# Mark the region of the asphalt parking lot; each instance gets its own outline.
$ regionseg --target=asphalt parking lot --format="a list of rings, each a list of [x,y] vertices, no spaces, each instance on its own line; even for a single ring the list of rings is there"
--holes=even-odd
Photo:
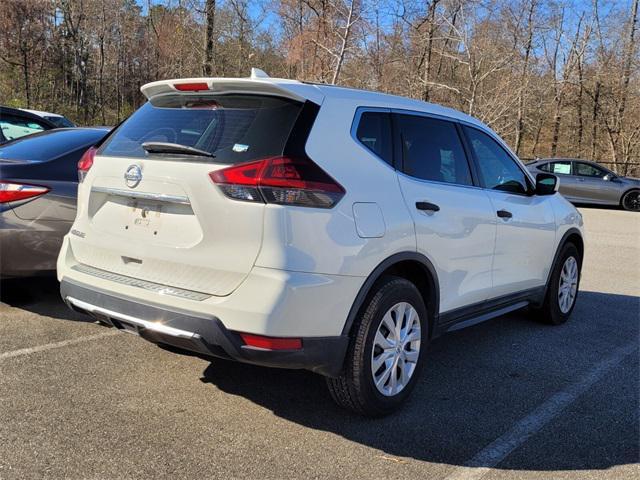
[[[582,209],[587,229],[587,246],[580,297],[570,323],[557,328],[534,323],[521,311],[442,337],[431,344],[427,368],[409,404],[399,413],[378,421],[355,417],[333,405],[322,378],[302,371],[273,370],[216,360],[212,362],[163,350],[134,336],[103,328],[68,310],[61,302],[54,279],[3,282],[0,309],[0,478],[278,478],[386,478],[455,479],[638,478],[640,454],[639,425],[640,215],[614,210]]]

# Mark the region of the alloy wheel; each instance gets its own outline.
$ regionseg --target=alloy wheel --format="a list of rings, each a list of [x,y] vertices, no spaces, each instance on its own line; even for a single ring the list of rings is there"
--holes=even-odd
[[[626,194],[623,199],[623,207],[628,210],[636,211],[640,211],[640,190],[636,191],[633,191]]]
[[[571,309],[574,303],[577,294],[578,274],[578,267],[577,260],[572,255],[566,259],[561,271],[558,292],[558,304],[561,311],[564,314],[568,313]]]
[[[374,343],[371,356],[371,370],[375,386],[382,395],[389,396],[394,396],[406,387],[415,371],[419,357],[421,340],[421,329],[419,316],[413,306],[406,302],[400,302],[391,307],[384,315],[379,325],[374,338]]]

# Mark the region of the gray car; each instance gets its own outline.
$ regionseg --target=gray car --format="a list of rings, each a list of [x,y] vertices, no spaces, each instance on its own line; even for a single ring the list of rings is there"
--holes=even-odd
[[[620,176],[595,162],[577,159],[561,158],[547,158],[528,163],[527,167],[534,175],[543,172],[555,174],[560,180],[559,192],[573,203],[621,206],[627,210],[640,211],[640,179]]]
[[[17,139],[0,146],[0,278],[17,277],[51,272],[55,270],[57,255],[61,247],[63,237],[69,230],[75,217],[78,179],[78,161],[89,148],[102,140],[109,131],[105,128],[76,128],[48,130]]]

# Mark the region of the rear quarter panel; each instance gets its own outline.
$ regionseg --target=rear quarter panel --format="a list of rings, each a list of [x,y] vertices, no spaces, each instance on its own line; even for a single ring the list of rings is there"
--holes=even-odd
[[[384,103],[379,105],[338,98],[326,97],[315,122],[306,145],[306,152],[310,158],[344,187],[347,193],[334,208],[326,210],[268,205],[265,210],[264,236],[262,248],[256,262],[258,266],[294,271],[361,276],[368,276],[378,264],[394,253],[417,250],[414,226],[403,199],[394,169],[351,137],[351,128],[358,106],[385,107]],[[358,233],[354,217],[354,203],[375,203],[380,209],[384,226],[383,236],[376,232],[376,238],[362,238]]]

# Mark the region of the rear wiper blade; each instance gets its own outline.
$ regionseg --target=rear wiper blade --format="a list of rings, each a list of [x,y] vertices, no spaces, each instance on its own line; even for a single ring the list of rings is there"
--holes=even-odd
[[[163,142],[144,142],[141,146],[146,151],[150,153],[157,153],[176,154],[200,156],[204,156],[212,158],[216,158],[215,154],[199,149],[185,145]]]

